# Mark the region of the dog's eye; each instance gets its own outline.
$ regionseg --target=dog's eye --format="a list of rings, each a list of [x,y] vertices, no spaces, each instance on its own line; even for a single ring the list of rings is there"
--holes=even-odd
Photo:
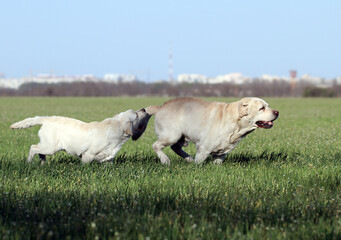
[[[259,111],[264,111],[265,109],[264,105],[263,107],[260,108]]]

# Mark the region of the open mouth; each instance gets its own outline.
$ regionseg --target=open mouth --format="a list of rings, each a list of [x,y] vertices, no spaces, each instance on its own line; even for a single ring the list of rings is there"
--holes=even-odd
[[[268,129],[273,127],[273,121],[258,121],[257,120],[256,125],[261,128],[265,128]]]

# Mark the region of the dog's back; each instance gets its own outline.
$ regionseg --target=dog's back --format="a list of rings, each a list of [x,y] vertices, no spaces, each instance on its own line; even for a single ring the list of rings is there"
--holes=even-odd
[[[159,134],[166,129],[170,129],[172,132],[177,131],[181,131],[181,135],[186,135],[190,137],[193,133],[192,132],[202,131],[210,125],[215,124],[217,120],[220,120],[220,115],[221,107],[223,107],[227,104],[218,104],[215,102],[209,102],[201,99],[189,97],[183,98],[176,98],[166,102],[159,108],[155,115],[155,129],[157,134]],[[197,136],[193,136],[194,138]]]

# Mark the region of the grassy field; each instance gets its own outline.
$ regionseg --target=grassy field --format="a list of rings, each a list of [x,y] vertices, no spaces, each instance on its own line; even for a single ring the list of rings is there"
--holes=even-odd
[[[171,166],[161,165],[151,147],[156,138],[153,131],[153,117],[144,136],[136,142],[128,141],[121,150],[113,163],[81,165],[79,158],[69,156],[62,152],[50,157],[45,165],[40,165],[37,160],[31,164],[26,163],[29,147],[38,142],[37,134],[39,126],[23,130],[12,130],[8,128],[13,122],[37,115],[59,115],[73,117],[85,121],[103,120],[129,108],[136,110],[143,107],[163,103],[166,98],[0,98],[0,239],[213,239],[341,239],[341,99],[266,99],[272,107],[280,111],[280,116],[271,130],[260,129],[249,135],[228,155],[222,166],[216,166],[209,162],[199,166],[184,162],[169,149],[164,150],[171,157]],[[191,144],[186,150],[194,156],[195,150]],[[213,99],[229,102],[237,99]]]

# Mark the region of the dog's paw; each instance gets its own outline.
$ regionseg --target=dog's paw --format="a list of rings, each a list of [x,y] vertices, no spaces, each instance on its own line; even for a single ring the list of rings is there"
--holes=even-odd
[[[185,160],[186,162],[190,163],[194,161],[194,159],[190,156],[188,157],[186,157]]]

